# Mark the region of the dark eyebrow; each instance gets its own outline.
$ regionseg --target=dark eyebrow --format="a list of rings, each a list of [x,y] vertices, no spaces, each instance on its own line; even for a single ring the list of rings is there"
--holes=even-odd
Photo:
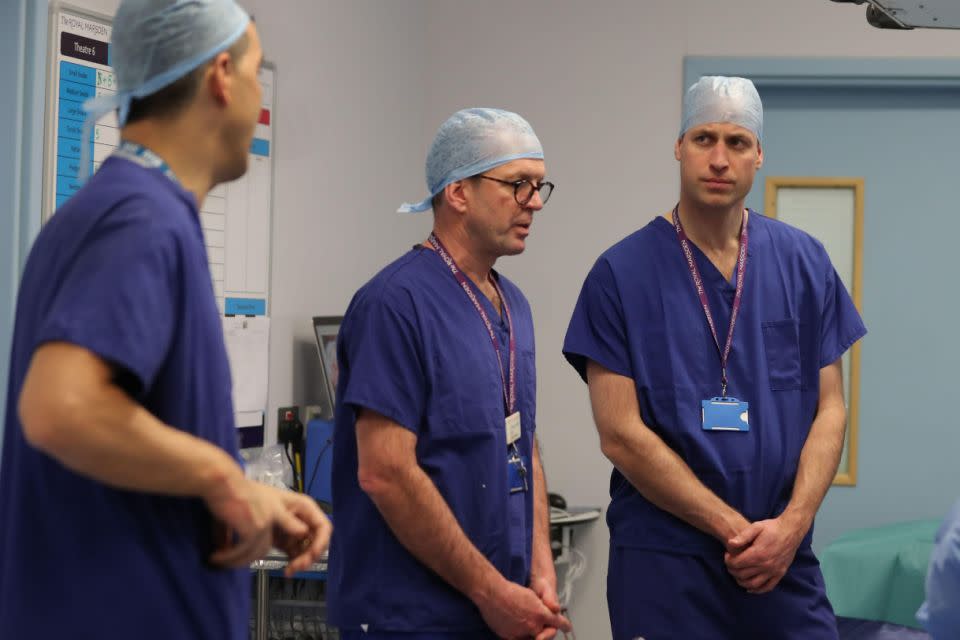
[[[518,182],[522,181],[533,182],[541,182],[546,180],[546,175],[542,176],[537,176],[530,174],[520,172],[516,174],[508,174],[508,176],[512,176],[514,177],[503,178],[512,182]]]

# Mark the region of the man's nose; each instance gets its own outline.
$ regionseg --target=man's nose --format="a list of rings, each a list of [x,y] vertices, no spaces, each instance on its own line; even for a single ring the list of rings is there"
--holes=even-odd
[[[714,145],[714,146],[710,153],[709,159],[711,167],[715,170],[722,171],[726,169],[729,165],[728,151],[724,145],[722,143]]]

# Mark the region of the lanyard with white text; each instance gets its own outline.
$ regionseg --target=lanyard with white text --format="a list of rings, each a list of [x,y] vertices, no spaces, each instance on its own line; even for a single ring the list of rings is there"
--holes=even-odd
[[[446,250],[435,234],[431,233],[428,241],[448,267],[477,310],[486,328],[496,353],[502,386],[506,411],[505,415],[509,416],[514,413],[514,409],[516,402],[516,347],[511,315],[507,300],[495,279],[491,278],[491,282],[499,295],[508,324],[509,338],[509,372],[505,377],[500,345],[494,332],[493,326],[475,294],[472,287],[466,277]]]
[[[158,169],[174,183],[179,185],[180,183],[167,163],[155,153],[142,145],[126,140],[122,140],[119,146],[111,155],[126,159],[149,169]]]
[[[721,370],[722,396],[726,396],[727,382],[727,364],[732,345],[734,330],[741,303],[744,281],[748,241],[747,213],[745,211],[741,227],[739,251],[737,265],[735,294],[731,312],[729,328],[725,347],[721,349],[712,315],[700,272],[698,268],[687,236],[682,227],[679,217],[677,204],[673,211],[673,222],[707,320],[708,324],[721,359]]]

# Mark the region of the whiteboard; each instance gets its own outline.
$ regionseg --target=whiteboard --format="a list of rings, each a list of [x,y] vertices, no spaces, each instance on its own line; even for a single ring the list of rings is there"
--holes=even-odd
[[[276,70],[272,64],[264,63],[260,73],[263,102],[250,153],[247,173],[238,180],[213,188],[199,209],[215,294],[221,313],[232,315],[267,315],[269,311],[274,165]],[[111,64],[111,18],[63,3],[56,3],[51,6],[43,184],[43,223],[80,188],[81,135],[84,116],[82,105],[87,98],[116,93],[116,81]],[[119,144],[120,136],[116,114],[110,112],[95,124],[93,132],[90,173],[94,172]]]

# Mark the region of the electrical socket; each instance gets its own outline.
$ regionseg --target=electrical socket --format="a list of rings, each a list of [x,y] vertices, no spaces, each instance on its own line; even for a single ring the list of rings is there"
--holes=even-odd
[[[300,424],[299,415],[299,407],[295,405],[294,406],[278,407],[277,438],[279,444],[295,443],[298,436],[298,429],[296,425]],[[302,439],[302,428],[299,435]]]

